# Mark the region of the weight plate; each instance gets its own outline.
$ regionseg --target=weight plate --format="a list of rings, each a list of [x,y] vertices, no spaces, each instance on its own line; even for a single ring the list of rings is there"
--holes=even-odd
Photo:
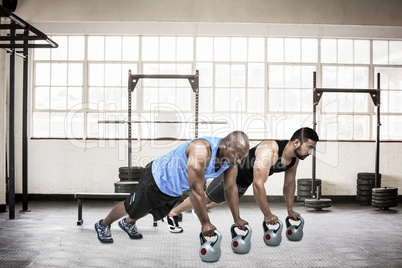
[[[309,184],[311,187],[312,183],[312,178],[308,179],[306,178],[302,178],[304,179],[298,179],[297,182],[298,185],[304,185],[308,186]],[[317,179],[316,178],[315,183],[316,186],[320,186],[322,183],[321,179]]]
[[[311,187],[312,188],[310,184],[310,186],[302,185],[298,185],[297,188],[297,190],[304,191],[311,191]]]
[[[143,171],[143,167],[135,166],[131,167],[131,169],[132,173],[137,172],[141,172]],[[119,169],[119,173],[128,173],[129,171],[129,167],[120,167]]]
[[[357,179],[357,185],[369,185],[373,186],[375,185],[375,181],[373,180]]]
[[[357,189],[360,190],[366,191],[370,191],[374,188],[372,186],[362,185],[357,185]]]
[[[371,173],[363,172],[362,173],[358,173],[357,176],[358,179],[370,179],[374,180],[375,178],[375,173]],[[380,180],[382,176],[380,172],[378,177]]]
[[[122,180],[128,180],[129,178],[129,174],[121,174],[120,172],[119,177]],[[134,181],[138,181],[140,179],[140,175],[134,174],[131,175],[131,180]]]
[[[321,208],[330,207],[332,203],[331,199],[327,199],[323,198],[325,199],[318,199],[320,200],[314,199],[306,199],[305,201],[305,205],[306,207],[315,208]]]
[[[297,195],[300,196],[306,196],[310,197],[311,195],[311,191],[297,191]]]
[[[396,203],[389,204],[383,205],[385,204],[380,204],[372,203],[372,206],[380,208],[384,208],[395,207],[399,205]]]
[[[371,196],[369,196],[357,195],[356,198],[357,201],[368,202],[372,201],[371,200]]]
[[[380,188],[373,188],[372,191],[374,193],[396,193],[398,192],[398,188],[390,187],[384,187]]]
[[[372,200],[372,203],[379,204],[394,204],[398,202],[395,200]]]
[[[371,191],[357,190],[357,195],[364,196],[370,196],[371,197],[372,196]]]

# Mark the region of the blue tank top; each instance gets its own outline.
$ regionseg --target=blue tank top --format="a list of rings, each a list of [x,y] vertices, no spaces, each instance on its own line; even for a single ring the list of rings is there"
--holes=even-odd
[[[199,139],[203,139],[208,141],[211,147],[211,159],[205,169],[205,179],[213,178],[217,177],[230,166],[225,161],[216,173],[215,166],[216,155],[221,138],[211,137],[201,137],[190,141],[179,146],[175,149],[168,153],[153,161],[152,166],[152,174],[157,185],[162,192],[170,196],[180,196],[184,192],[189,189],[188,178],[188,172],[187,165],[188,159],[185,152],[189,144],[193,141]]]

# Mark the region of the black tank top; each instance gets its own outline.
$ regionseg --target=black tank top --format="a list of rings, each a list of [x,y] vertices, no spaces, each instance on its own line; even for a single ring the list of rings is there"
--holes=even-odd
[[[253,181],[253,170],[255,159],[256,159],[255,154],[256,148],[261,144],[259,144],[248,151],[250,152],[247,157],[243,159],[241,163],[238,167],[238,174],[236,180],[237,184],[243,187],[247,187],[251,185]],[[296,157],[293,157],[290,164],[287,166],[283,166],[281,162],[281,158],[285,147],[288,142],[287,140],[275,140],[279,147],[278,154],[278,159],[275,165],[271,166],[270,170],[269,175],[270,176],[275,173],[286,171],[294,165],[296,161]]]

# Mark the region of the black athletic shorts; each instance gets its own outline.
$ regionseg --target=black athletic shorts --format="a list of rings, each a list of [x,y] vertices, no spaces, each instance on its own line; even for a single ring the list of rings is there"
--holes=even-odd
[[[209,199],[216,203],[221,203],[225,201],[224,187],[223,176],[223,172],[221,175],[216,178],[213,179],[206,190],[206,194]],[[248,188],[249,187],[243,187],[237,184],[238,190],[238,194],[239,198],[244,195],[244,194]]]
[[[165,216],[171,211],[178,200],[180,196],[176,197],[169,196],[162,192],[161,192],[156,183],[152,174],[152,161],[144,168],[137,186],[135,192],[130,195],[124,202],[125,209],[131,219],[138,219],[148,214],[149,213],[153,215],[155,220],[160,220]]]

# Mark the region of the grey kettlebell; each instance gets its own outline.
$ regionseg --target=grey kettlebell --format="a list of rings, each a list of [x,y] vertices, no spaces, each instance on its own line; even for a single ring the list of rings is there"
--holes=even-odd
[[[277,221],[278,225],[279,225],[277,229],[269,229],[268,226],[264,220],[263,222],[263,226],[265,233],[264,231],[263,239],[266,245],[271,246],[277,246],[281,243],[282,239],[282,235],[281,235],[283,227],[283,223],[278,219]]]
[[[288,216],[286,219],[286,227],[287,225],[286,234],[287,238],[292,241],[299,241],[301,240],[303,236],[303,232],[304,220],[301,216],[297,216],[297,218],[300,222],[300,224],[298,225],[291,225],[289,221],[290,217]]]
[[[236,227],[239,227],[235,224],[234,223],[231,227],[231,232],[232,236],[231,247],[234,252],[240,254],[244,254],[249,252],[251,247],[251,240],[252,230],[250,226],[248,225],[244,225],[244,226],[247,231],[248,232],[244,235],[238,235],[235,230]]]
[[[200,245],[199,253],[201,260],[205,262],[214,262],[218,261],[221,255],[221,251],[220,247],[221,245],[222,237],[221,233],[217,230],[215,230],[215,235],[216,233],[217,239],[214,241],[207,241],[204,235],[203,235],[201,231],[199,236],[200,240],[201,246]]]

